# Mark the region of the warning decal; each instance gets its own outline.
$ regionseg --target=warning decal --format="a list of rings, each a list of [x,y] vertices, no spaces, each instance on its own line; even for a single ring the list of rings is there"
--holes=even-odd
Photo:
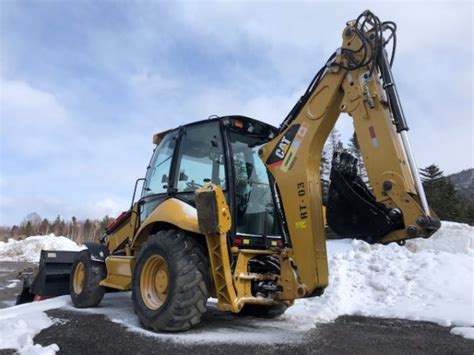
[[[303,122],[300,127],[294,139],[289,148],[281,169],[284,172],[286,172],[293,167],[295,163],[297,158],[296,154],[301,145],[302,142],[309,128],[309,126],[307,123]]]
[[[369,133],[371,140],[372,145],[376,148],[379,146],[379,142],[375,132],[375,130],[373,126],[370,126],[369,129]]]
[[[286,155],[290,147],[291,142],[292,142],[299,131],[300,125],[296,124],[292,125],[282,137],[271,153],[269,157],[266,162],[267,165],[271,167],[277,167],[282,165]]]

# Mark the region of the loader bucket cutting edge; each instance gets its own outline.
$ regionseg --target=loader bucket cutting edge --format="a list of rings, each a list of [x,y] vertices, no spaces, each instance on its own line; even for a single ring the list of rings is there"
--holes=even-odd
[[[17,298],[16,304],[31,302],[36,299],[41,299],[59,296],[69,294],[69,283],[71,270],[75,256],[78,251],[54,251],[42,250],[40,258],[39,268],[36,274],[24,272],[20,274],[23,281],[23,288],[21,293]]]

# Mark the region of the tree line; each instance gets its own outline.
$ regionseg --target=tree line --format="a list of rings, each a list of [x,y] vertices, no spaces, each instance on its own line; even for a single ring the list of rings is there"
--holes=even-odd
[[[79,220],[74,216],[69,220],[65,220],[58,215],[55,219],[51,221],[46,218],[42,218],[38,213],[33,212],[27,215],[19,225],[14,225],[12,228],[4,227],[0,228],[0,239],[5,240],[9,238],[20,239],[36,235],[44,235],[53,234],[57,236],[65,236],[73,240],[78,243],[82,243],[88,241],[97,241],[105,232],[107,226],[115,220],[107,215],[100,220],[96,219],[91,219]]]

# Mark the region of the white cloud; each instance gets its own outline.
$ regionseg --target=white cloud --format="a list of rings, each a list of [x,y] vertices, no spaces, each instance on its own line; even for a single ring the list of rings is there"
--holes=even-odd
[[[20,124],[29,125],[33,125],[37,128],[51,124],[59,124],[63,122],[67,119],[67,114],[65,110],[58,101],[55,95],[49,92],[34,88],[27,83],[22,81],[18,81],[0,80],[0,117],[5,125],[10,121],[14,122],[15,126]]]
[[[31,157],[36,156],[43,156],[54,151],[57,147],[57,141],[66,140],[65,137],[71,133],[69,115],[65,108],[61,105],[56,96],[50,92],[32,87],[29,83],[22,81],[18,81],[0,80],[0,116],[1,126],[0,126],[2,138],[1,146],[2,150],[9,148],[17,152],[21,152]]]
[[[111,217],[116,217],[121,211],[128,210],[129,206],[125,200],[113,197],[107,197],[98,201],[92,206],[90,215],[96,216],[99,218],[103,216],[108,215]]]

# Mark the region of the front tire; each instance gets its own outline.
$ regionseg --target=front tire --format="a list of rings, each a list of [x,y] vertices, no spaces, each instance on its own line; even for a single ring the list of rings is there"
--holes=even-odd
[[[156,331],[167,331],[172,332],[185,331],[198,324],[206,310],[206,303],[209,296],[209,266],[203,248],[194,237],[187,235],[184,231],[171,230],[167,231],[161,231],[149,237],[147,242],[143,246],[134,269],[132,285],[132,297],[135,312],[144,326],[149,329]]]
[[[84,308],[97,306],[101,301],[105,293],[105,288],[99,284],[101,280],[105,279],[107,275],[105,264],[97,261],[92,261],[89,251],[83,250],[77,254],[74,260],[70,277],[70,282],[69,286],[71,298],[74,306],[78,308]]]

